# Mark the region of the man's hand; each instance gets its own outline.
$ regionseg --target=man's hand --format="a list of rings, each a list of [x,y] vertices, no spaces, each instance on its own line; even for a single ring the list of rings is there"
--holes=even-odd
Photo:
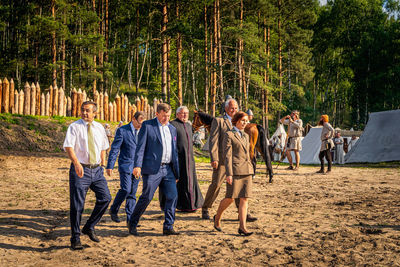
[[[228,184],[232,185],[233,180],[232,176],[226,176],[226,180]]]
[[[108,176],[111,176],[113,171],[112,169],[106,169],[106,172]]]
[[[78,162],[74,164],[76,175],[77,173],[78,177],[82,178],[84,175],[84,170],[82,166],[79,162]]]
[[[214,161],[210,163],[212,164],[211,165],[213,169],[217,169],[218,167],[218,161]]]
[[[141,168],[139,167],[135,167],[133,170],[133,175],[136,179],[140,178],[141,174]]]

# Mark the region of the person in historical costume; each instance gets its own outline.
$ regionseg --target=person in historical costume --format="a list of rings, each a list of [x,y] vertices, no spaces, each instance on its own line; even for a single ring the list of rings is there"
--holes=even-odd
[[[340,132],[337,132],[335,137],[333,141],[335,145],[335,163],[340,164],[344,164],[344,157],[345,155],[343,147],[344,141],[343,136],[342,138]]]
[[[324,156],[328,163],[328,169],[326,173],[327,173],[331,172],[332,164],[331,149],[332,149],[334,145],[332,139],[334,136],[335,131],[333,127],[330,125],[329,120],[329,116],[325,114],[326,115],[322,115],[318,124],[323,127],[321,133],[321,146],[319,155],[319,159],[321,164],[321,169],[316,173],[325,173],[324,166]]]
[[[348,150],[349,152],[352,148],[353,149],[359,138],[355,135],[352,135],[351,139],[349,143]]]
[[[250,144],[248,134],[243,131],[248,122],[248,115],[243,112],[237,112],[232,119],[232,129],[227,131],[224,138],[224,161],[226,172],[226,182],[227,186],[225,198],[221,201],[216,214],[214,217],[214,228],[218,231],[222,232],[221,223],[221,218],[223,213],[235,199],[240,199],[239,210],[239,219],[240,223],[238,231],[239,235],[249,236],[253,232],[249,232],[246,226],[246,222],[248,205],[248,198],[251,197],[252,185],[252,176],[254,172],[250,157]]]
[[[248,119],[250,123],[251,122],[254,116],[254,115],[251,109],[248,109],[246,112],[246,114],[248,115]]]
[[[291,114],[284,117],[280,119],[280,122],[285,125],[288,125],[288,140],[287,144],[286,155],[288,159],[290,165],[288,169],[293,170],[298,170],[300,162],[300,155],[299,153],[302,149],[301,139],[303,130],[303,123],[299,116],[300,116],[300,111],[294,110]],[[295,155],[296,163],[296,167],[293,166],[293,160],[291,155],[291,151],[293,151]]]
[[[194,157],[193,150],[193,145],[192,126],[188,121],[189,115],[189,111],[186,106],[182,106],[177,109],[176,116],[177,118],[170,123],[177,129],[177,146],[178,158],[180,166],[179,171],[179,180],[177,183],[178,198],[177,205],[177,210],[188,212],[194,211],[202,207],[204,201],[197,179]],[[164,197],[162,193],[160,196],[161,207],[163,208],[164,204]]]

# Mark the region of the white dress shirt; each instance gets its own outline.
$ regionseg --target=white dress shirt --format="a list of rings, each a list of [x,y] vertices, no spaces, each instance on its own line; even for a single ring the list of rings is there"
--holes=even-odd
[[[162,141],[163,152],[162,155],[161,163],[170,163],[172,158],[172,138],[169,127],[169,123],[163,126],[157,119],[157,121],[159,128]]]
[[[65,151],[65,147],[72,147],[80,163],[89,164],[88,132],[88,122],[81,119],[70,124],[67,131],[63,146]],[[93,121],[91,126],[94,137],[95,148],[96,156],[96,163],[99,164],[101,163],[101,159],[100,155],[102,150],[107,150],[109,147],[108,139],[104,127],[100,123]]]

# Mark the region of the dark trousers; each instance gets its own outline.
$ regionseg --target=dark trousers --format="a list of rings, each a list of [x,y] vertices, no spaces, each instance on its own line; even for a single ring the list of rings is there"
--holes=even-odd
[[[165,220],[163,225],[163,229],[172,229],[174,223],[175,217],[175,213],[177,202],[177,196],[176,179],[174,174],[170,165],[162,165],[159,170],[157,174],[151,175],[143,174],[143,188],[142,193],[138,201],[132,214],[130,219],[130,223],[131,227],[137,227],[140,218],[143,214],[152,199],[157,188],[160,187],[165,197],[165,208],[164,206]]]
[[[328,171],[331,171],[332,163],[331,149],[327,149],[323,151],[320,151],[319,155],[319,159],[321,164],[321,170],[324,170],[324,156],[328,162]]]
[[[120,188],[110,208],[112,213],[117,214],[119,210],[122,203],[126,200],[125,209],[127,217],[128,223],[135,207],[136,203],[136,194],[139,182],[139,179],[135,179],[132,174],[133,173],[120,172]]]
[[[107,182],[103,174],[103,168],[99,167],[94,169],[84,167],[84,176],[81,178],[77,175],[73,164],[71,164],[69,175],[70,199],[70,213],[71,235],[71,243],[80,240],[80,224],[85,202],[86,195],[89,188],[95,193],[96,199],[95,206],[91,214],[84,227],[86,229],[94,229],[94,226],[98,223],[105,212],[111,200],[111,196],[107,184]]]

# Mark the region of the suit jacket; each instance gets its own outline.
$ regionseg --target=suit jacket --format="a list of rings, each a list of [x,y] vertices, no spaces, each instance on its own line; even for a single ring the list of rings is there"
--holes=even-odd
[[[220,116],[222,117],[218,117],[213,120],[211,125],[210,132],[209,151],[211,159],[211,162],[215,161],[219,161],[219,165],[224,165],[224,147],[223,145],[225,133],[233,128],[231,123],[227,117],[225,116]]]
[[[225,162],[226,176],[241,175],[250,175],[254,174],[254,169],[251,162],[250,155],[250,147],[249,138],[248,134],[243,132],[244,137],[237,131],[232,130],[225,133],[224,144]]]
[[[121,127],[117,129],[113,143],[112,143],[107,165],[106,169],[113,169],[116,159],[119,152],[118,164],[118,168],[119,172],[133,173],[134,156],[136,148],[136,139],[133,133],[130,123]]]
[[[136,151],[134,159],[134,167],[141,167],[141,174],[149,174],[147,175],[155,174],[159,171],[161,164],[163,150],[162,143],[161,135],[158,123],[156,118],[143,122],[138,138],[138,143],[136,147]],[[172,152],[171,163],[176,179],[180,178],[179,177],[179,169],[177,149],[177,133],[176,129],[173,125],[169,124],[168,128],[169,127],[172,139]]]

